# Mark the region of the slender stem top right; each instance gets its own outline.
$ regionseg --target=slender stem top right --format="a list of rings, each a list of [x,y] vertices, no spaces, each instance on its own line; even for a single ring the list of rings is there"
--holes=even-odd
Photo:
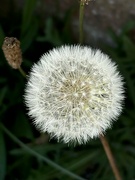
[[[81,0],[80,1],[80,6],[79,19],[79,43],[82,44],[83,44],[84,35],[83,32],[83,26],[84,12],[84,7],[85,5],[83,1]]]

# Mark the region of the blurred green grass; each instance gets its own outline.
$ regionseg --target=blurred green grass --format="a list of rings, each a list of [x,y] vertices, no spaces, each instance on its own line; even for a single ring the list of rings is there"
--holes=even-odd
[[[114,180],[112,172],[107,159],[100,142],[99,139],[91,140],[88,144],[76,147],[58,143],[54,139],[38,144],[34,142],[40,135],[33,126],[27,115],[27,111],[25,107],[23,99],[24,89],[26,81],[19,72],[10,68],[5,60],[2,50],[0,48],[0,121],[18,138],[25,144],[33,150],[46,157],[51,159],[54,162],[89,180]],[[103,45],[103,51],[110,55],[110,56],[118,65],[120,71],[124,78],[125,84],[125,93],[126,97],[124,106],[124,110],[118,121],[113,125],[112,129],[108,130],[106,134],[109,140],[110,144],[123,177],[123,180],[133,180],[135,177],[135,137],[134,139],[135,131],[135,41],[133,38],[133,34],[135,29],[134,22],[129,22],[124,26],[120,35],[118,36],[112,31],[109,32],[115,46],[111,47]],[[70,23],[72,16],[72,10],[70,9],[66,12],[64,18],[54,17],[50,17],[46,18],[42,30],[40,24],[40,19],[38,16],[34,15],[37,1],[35,0],[25,0],[25,4],[20,16],[21,21],[11,26],[6,27],[6,23],[11,20],[7,18],[5,23],[0,23],[0,45],[1,47],[5,36],[14,36],[20,39],[24,60],[22,67],[28,72],[32,64],[38,60],[40,56],[48,50],[55,46],[59,46],[63,44],[71,44],[76,42],[72,36]],[[17,180],[53,180],[72,179],[72,178],[62,174],[61,172],[50,166],[41,160],[31,155],[26,151],[18,146],[15,142],[0,129],[0,180]]]

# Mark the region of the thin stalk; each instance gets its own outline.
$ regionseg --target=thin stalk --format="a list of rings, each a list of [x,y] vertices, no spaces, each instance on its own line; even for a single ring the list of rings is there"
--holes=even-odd
[[[117,166],[114,158],[111,150],[108,142],[106,138],[104,138],[106,137],[101,135],[100,138],[101,141],[107,156],[111,167],[114,174],[116,180],[122,180],[120,173]]]
[[[107,143],[107,139],[103,136],[101,134],[100,139],[104,148],[105,152],[107,156],[111,167],[113,172],[116,179],[117,180],[122,180],[122,178],[121,177],[115,161],[112,153],[108,142]],[[82,44],[83,42],[83,24],[84,14],[84,10],[85,2],[82,0],[80,0],[80,5],[79,20],[79,43]]]
[[[60,171],[62,172],[60,173],[66,174],[68,176],[74,178],[72,179],[83,180],[87,180],[71,172],[57,164],[52,161],[46,157],[43,156],[30,148],[22,142],[15,136],[1,123],[0,122],[0,127],[9,137],[21,147],[25,150],[30,154],[42,160],[48,164],[49,165]]]
[[[22,75],[22,76],[26,77],[26,73],[25,72],[21,67],[21,65],[19,69],[18,67],[18,69]]]
[[[79,17],[79,43],[82,44],[83,42],[84,37],[83,32],[83,25],[84,11],[84,2],[83,2],[80,0],[80,4]]]

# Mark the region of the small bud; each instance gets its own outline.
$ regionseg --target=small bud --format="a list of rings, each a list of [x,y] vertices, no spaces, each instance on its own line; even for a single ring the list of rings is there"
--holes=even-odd
[[[88,5],[88,2],[91,0],[80,0],[83,4],[84,6],[85,4]]]
[[[4,53],[6,59],[8,63],[12,68],[16,69],[20,68],[22,61],[22,53],[20,47],[20,41],[16,39],[18,38],[13,37],[5,37],[2,47],[2,49]]]

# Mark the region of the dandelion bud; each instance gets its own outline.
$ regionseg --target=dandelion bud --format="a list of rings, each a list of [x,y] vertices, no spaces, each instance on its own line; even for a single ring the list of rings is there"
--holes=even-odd
[[[20,68],[22,61],[22,53],[20,47],[20,41],[13,37],[5,37],[2,47],[2,49],[4,53],[6,59],[8,63],[12,68],[16,69]]]
[[[83,4],[84,6],[85,4],[88,5],[88,2],[91,0],[80,0]]]
[[[50,133],[52,137],[56,137],[58,140],[62,140],[67,143],[70,142],[78,142],[79,144],[86,143],[91,138],[97,137],[105,132],[107,128],[111,127],[112,122],[119,116],[122,110],[122,103],[124,98],[123,91],[123,85],[122,78],[117,70],[115,63],[110,60],[110,58],[99,50],[93,50],[89,47],[77,46],[64,46],[52,50],[42,56],[38,63],[34,65],[31,71],[25,92],[25,98],[26,104],[29,110],[29,114],[33,119],[35,124],[40,131]]]

